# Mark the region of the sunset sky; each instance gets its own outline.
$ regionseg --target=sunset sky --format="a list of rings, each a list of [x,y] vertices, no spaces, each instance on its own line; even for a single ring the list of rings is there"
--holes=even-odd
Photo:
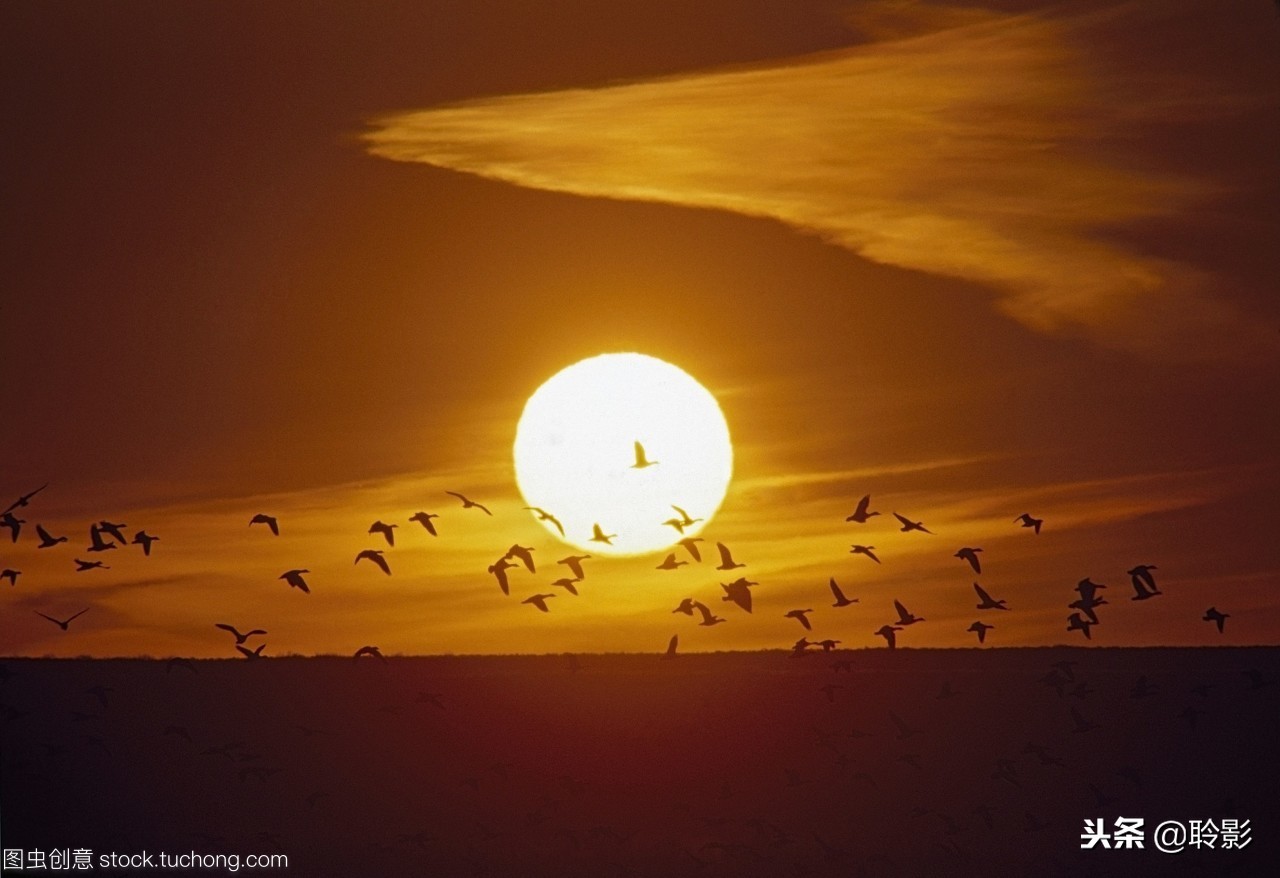
[[[927,620],[899,634],[899,646],[973,646],[972,621],[995,623],[987,647],[1088,642],[1064,628],[1079,579],[1109,585],[1092,645],[1280,644],[1280,164],[1280,22],[1273,2],[877,3],[798,0],[325,4],[20,0],[0,10],[4,170],[0,508],[41,485],[16,544],[0,529],[0,567],[22,571],[14,587],[0,580],[0,652],[12,655],[236,655],[217,622],[268,629],[266,654],[348,653],[372,643],[388,654],[662,650],[673,633],[686,651],[785,648],[806,632],[785,611],[812,607],[813,636],[876,649],[896,598]],[[648,353],[688,371],[719,400],[733,441],[734,475],[721,510],[703,531],[704,563],[654,571],[665,553],[588,561],[580,598],[560,594],[546,615],[519,601],[565,573],[550,562],[573,553],[524,512],[511,461],[516,424],[527,398],[558,370],[598,353]],[[100,518],[159,536],[149,559],[136,546],[100,553],[111,569],[73,572]],[[485,569],[514,542],[537,546],[538,574],[514,573],[508,598]],[[366,531],[375,519],[399,523],[389,577],[353,557],[384,542]],[[1155,564],[1161,597],[1133,603],[1127,568]],[[738,571],[758,582],[751,616],[719,598]],[[710,629],[670,610],[695,596],[729,621]],[[722,575],[706,557],[719,539],[748,567]],[[865,493],[882,516],[862,526],[844,521]],[[1012,610],[977,613],[974,579]],[[276,579],[288,568],[309,568],[310,596]],[[984,548],[980,578],[952,554],[963,545]],[[923,521],[935,535],[897,533],[893,510]],[[436,539],[407,519],[419,509],[440,514]],[[63,617],[90,606],[65,634],[32,611]],[[1200,618],[1211,604],[1231,615],[1222,635]],[[279,517],[279,538],[247,523],[260,511]],[[830,576],[860,604],[831,609]],[[37,550],[36,523],[70,542]],[[1025,511],[1046,521],[1039,537],[1013,523]],[[464,510],[445,490],[461,491],[494,511]],[[852,543],[875,545],[883,565],[847,553]]]

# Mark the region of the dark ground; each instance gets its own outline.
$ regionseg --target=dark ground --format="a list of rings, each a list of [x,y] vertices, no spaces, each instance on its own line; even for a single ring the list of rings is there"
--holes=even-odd
[[[1280,649],[1054,649],[848,651],[791,659],[784,653],[685,655],[673,661],[637,655],[516,657],[336,658],[195,661],[186,667],[145,660],[5,660],[0,675],[0,830],[5,848],[87,848],[95,852],[94,874],[162,874],[96,868],[101,852],[287,853],[291,876],[622,876],[1265,875],[1280,861]],[[1250,843],[1243,850],[1203,849],[1172,855],[1153,850],[1152,829],[1163,820],[1250,819]],[[1084,818],[1144,817],[1144,850],[1079,850]],[[1072,710],[1097,727],[1078,732]]]

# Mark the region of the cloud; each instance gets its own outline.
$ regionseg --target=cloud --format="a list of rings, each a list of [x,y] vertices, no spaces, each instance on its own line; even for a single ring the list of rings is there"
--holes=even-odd
[[[1115,69],[1097,61],[1108,52],[1120,57],[1136,23],[1132,7],[1068,18],[898,5],[899,14],[865,30],[878,40],[837,51],[718,72],[702,72],[635,83],[489,98],[387,117],[365,136],[370,153],[393,160],[420,162],[543,190],[716,209],[779,220],[878,262],[973,281],[996,291],[999,310],[1038,332],[1087,335],[1108,346],[1179,358],[1275,347],[1274,332],[1255,325],[1209,292],[1215,280],[1191,265],[1141,252],[1123,233],[1144,222],[1186,218],[1226,188],[1211,177],[1151,170],[1146,151],[1160,148],[1154,126],[1201,121],[1246,107],[1249,102],[1177,71],[1174,60],[1151,51],[1151,72],[1120,84]]]

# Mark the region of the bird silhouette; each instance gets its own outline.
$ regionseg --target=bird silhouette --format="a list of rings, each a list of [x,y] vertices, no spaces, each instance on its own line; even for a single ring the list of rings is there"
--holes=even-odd
[[[565,533],[562,523],[553,515],[538,507],[524,507],[525,510],[534,512],[538,520],[549,522],[554,526],[563,538]]]
[[[742,563],[735,562],[729,549],[725,544],[717,541],[716,545],[720,555],[721,563],[714,569],[721,570],[729,570],[747,566]]]
[[[310,573],[309,569],[292,569],[280,575],[278,578],[286,581],[290,587],[299,589],[303,592],[309,594],[310,590],[302,575],[306,573]]]
[[[663,653],[662,658],[667,660],[677,658],[678,633],[670,638],[666,651]]]
[[[357,650],[353,655],[354,661],[364,656],[368,656],[376,658],[383,662],[388,661],[385,657],[378,646],[374,645],[364,645]]]
[[[136,533],[131,543],[141,545],[145,556],[151,555],[151,547],[154,542],[159,541],[158,537],[148,534],[144,529]]]
[[[898,715],[890,709],[889,714],[891,720],[898,730],[897,738],[904,740],[921,733],[920,729],[915,729],[911,727]]]
[[[896,647],[896,632],[903,629],[886,624],[882,626],[873,633],[883,637],[886,641],[888,648],[892,649]]]
[[[1070,711],[1073,721],[1074,727],[1073,731],[1077,733],[1083,733],[1098,728],[1098,725],[1086,719],[1075,706],[1071,706]]]
[[[590,541],[602,543],[608,545],[612,545],[612,540],[618,534],[605,534],[599,523],[593,524],[593,535],[590,539]]]
[[[1140,565],[1127,571],[1131,577],[1131,582],[1135,591],[1135,595],[1131,600],[1143,600],[1163,594],[1158,588],[1150,571],[1158,568],[1151,565]]]
[[[257,635],[264,635],[268,633],[265,629],[254,629],[244,633],[239,632],[234,626],[224,623],[215,623],[215,627],[229,632],[235,637],[237,645],[242,645],[251,637]]]
[[[534,559],[532,553],[535,550],[531,547],[525,547],[518,544],[513,544],[508,550],[504,557],[508,559],[514,558],[519,559],[530,573],[536,572]]]
[[[250,526],[257,524],[265,524],[275,536],[279,536],[279,530],[278,521],[276,517],[262,513],[258,513],[251,518],[250,522]]]
[[[535,606],[541,611],[545,613],[549,611],[548,607],[546,603],[546,599],[554,597],[554,594],[536,594],[520,602],[523,604],[531,604]]]
[[[578,596],[579,592],[577,591],[576,584],[579,580],[565,577],[553,581],[550,585],[563,588],[572,595]]]
[[[685,548],[696,562],[700,563],[702,559],[698,548],[696,544],[704,540],[698,537],[687,537],[678,541],[677,544]]]
[[[425,530],[433,536],[438,536],[433,520],[434,518],[438,518],[439,514],[429,513],[420,510],[408,519],[411,521],[420,523]]]
[[[922,617],[917,617],[907,611],[904,605],[899,601],[895,599],[894,606],[899,615],[897,622],[898,625],[905,626],[926,620]]]
[[[40,542],[38,546],[39,549],[49,548],[63,542],[68,542],[68,537],[64,536],[54,537],[41,525],[37,524],[36,529]]]
[[[836,602],[831,606],[837,608],[845,607],[859,602],[857,598],[850,599],[846,597],[834,579],[830,577],[829,586]]]
[[[639,469],[643,469],[657,464],[658,461],[647,460],[645,450],[641,442],[635,440],[634,445],[634,451],[635,461],[630,468]]]
[[[674,553],[669,553],[659,565],[656,565],[655,569],[662,570],[675,570],[682,566],[686,566],[689,562],[681,560],[677,560]]]
[[[122,529],[127,526],[123,523],[117,524],[104,520],[99,522],[97,526],[100,532],[104,532],[111,536],[116,543],[125,546],[128,542]]]
[[[671,613],[682,613],[686,615],[692,616],[695,610],[695,603],[694,599],[686,597],[680,603]]]
[[[509,595],[509,583],[505,571],[517,565],[510,562],[508,558],[504,557],[488,567],[488,572],[494,575],[504,595]]]
[[[12,587],[16,586],[16,581],[18,576],[21,575],[22,571],[9,568],[7,568],[0,572],[0,579],[9,579],[11,588]]]
[[[703,518],[693,518],[681,507],[671,504],[671,507],[678,513],[679,517],[666,520],[663,524],[674,528],[683,536],[684,529],[704,520]]]
[[[117,547],[115,542],[111,542],[105,541],[102,537],[103,530],[98,524],[90,525],[90,535],[91,543],[86,551],[95,552],[113,550]]]
[[[984,551],[980,548],[963,547],[952,556],[968,562],[976,574],[981,574],[981,569],[980,562],[976,554]]]
[[[720,583],[725,593],[721,600],[734,602],[748,613],[752,613],[752,595],[749,587],[758,584],[744,578],[740,578],[728,584]]]
[[[966,630],[976,634],[980,644],[985,642],[986,631],[995,627],[992,625],[986,624],[980,621],[974,621]]]
[[[727,620],[714,615],[706,605],[698,601],[693,601],[693,607],[702,615],[702,620],[698,625],[710,627]]]
[[[880,513],[875,511],[869,511],[870,495],[868,494],[863,496],[859,502],[854,512],[845,519],[847,522],[864,523],[871,517],[880,515]]]
[[[923,522],[913,521],[903,516],[898,513],[894,512],[893,515],[902,525],[900,532],[920,531],[925,533],[932,534],[933,532],[924,527]]]
[[[49,486],[47,482],[45,484],[34,490],[26,494],[22,495],[0,514],[9,513],[18,508],[27,506],[32,498]]]
[[[783,615],[787,618],[793,618],[800,622],[805,630],[812,630],[811,624],[807,618],[807,614],[814,611],[811,609],[797,609],[791,610]]]
[[[1222,613],[1214,607],[1210,607],[1205,613],[1201,620],[1215,623],[1220,634],[1224,631],[1225,621],[1231,614]]]
[[[1029,528],[1034,528],[1034,532],[1038,535],[1040,533],[1043,520],[1034,518],[1028,513],[1024,513],[1013,521],[1020,523],[1022,527]]]
[[[399,526],[395,524],[388,524],[378,520],[371,525],[368,531],[369,534],[380,533],[384,536],[389,546],[394,546],[394,528]]]
[[[90,608],[87,607],[63,621],[38,611],[33,611],[38,615],[47,620],[59,626],[63,632],[68,631],[70,622],[87,612]]]
[[[94,569],[111,569],[101,561],[86,561],[78,559],[74,559],[77,566],[76,572],[82,572]]]
[[[882,562],[874,553],[875,546],[863,545],[851,545],[850,554],[858,554],[865,555],[878,564]]]
[[[559,560],[555,563],[568,566],[576,579],[581,580],[585,578],[585,574],[581,562],[593,558],[588,554],[584,555],[572,555]]]
[[[445,493],[454,497],[460,500],[464,509],[473,508],[479,509],[488,515],[492,516],[492,512],[485,506],[472,500],[460,493],[452,491],[446,491]]]
[[[11,531],[11,542],[16,543],[20,533],[21,527],[26,521],[15,516],[10,512],[5,512],[0,518],[0,526],[8,527]]]
[[[1091,636],[1090,629],[1092,625],[1097,623],[1084,618],[1080,613],[1072,613],[1068,618],[1068,622],[1067,631],[1079,630],[1086,638],[1091,640]]]
[[[976,608],[980,610],[989,609],[994,609],[1007,610],[1006,601],[1002,599],[998,600],[993,599],[977,582],[973,582],[973,586],[980,601]]]
[[[237,644],[236,649],[248,660],[260,659],[266,644],[264,643],[257,646],[255,649],[251,650],[245,646]]]
[[[359,552],[353,563],[357,565],[360,560],[365,559],[371,561],[383,570],[384,574],[390,575],[391,571],[388,563],[383,556],[383,550],[371,549],[367,549]]]

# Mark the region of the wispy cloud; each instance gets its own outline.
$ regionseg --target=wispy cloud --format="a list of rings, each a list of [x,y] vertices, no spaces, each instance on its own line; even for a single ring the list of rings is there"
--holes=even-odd
[[[1141,105],[1116,97],[1133,89],[1108,82],[1095,56],[1118,50],[1136,12],[1094,14],[1072,18],[933,9],[916,3],[910,14],[877,31],[880,41],[814,56],[785,59],[727,72],[705,72],[622,85],[490,98],[384,118],[366,138],[372,154],[396,160],[425,163],[546,190],[722,209],[782,221],[882,263],[975,281],[997,290],[999,309],[1038,332],[1085,333],[1106,345],[1179,357],[1274,346],[1274,339],[1208,292],[1211,279],[1192,266],[1140,252],[1114,233],[1140,221],[1184,217],[1223,187],[1212,179],[1148,170],[1138,146],[1147,124],[1204,119],[1245,106],[1243,99],[1180,75],[1167,59],[1140,82]]]

